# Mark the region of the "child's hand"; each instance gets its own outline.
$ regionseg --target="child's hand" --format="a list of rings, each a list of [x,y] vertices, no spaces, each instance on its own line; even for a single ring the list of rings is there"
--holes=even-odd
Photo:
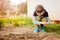
[[[44,24],[49,24],[49,22],[45,22]]]

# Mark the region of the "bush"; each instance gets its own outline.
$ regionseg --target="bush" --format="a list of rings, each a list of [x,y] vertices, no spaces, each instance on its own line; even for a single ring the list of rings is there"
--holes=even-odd
[[[52,32],[56,32],[60,30],[60,24],[53,23],[49,23],[51,24],[45,25],[45,31]]]
[[[23,16],[17,16],[15,17],[4,18],[0,18],[0,24],[1,28],[3,24],[4,25],[8,23],[9,23],[16,27],[23,26],[28,26],[33,25],[31,17]]]
[[[0,18],[0,28],[4,27],[5,25],[8,21],[6,18]]]
[[[9,17],[9,21],[12,25],[17,26],[26,26],[33,25],[31,18],[26,16],[25,17],[23,16],[19,16],[10,18]]]

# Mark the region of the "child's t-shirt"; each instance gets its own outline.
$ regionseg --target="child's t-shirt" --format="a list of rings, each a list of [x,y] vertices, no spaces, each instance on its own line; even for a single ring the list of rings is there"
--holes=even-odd
[[[39,24],[44,24],[44,22],[50,22],[49,15],[48,17],[48,13],[45,9],[44,12],[44,14],[42,16],[38,17],[37,13],[36,15],[36,10],[33,14],[33,23],[36,24],[41,25]],[[42,19],[40,18],[43,17]],[[43,20],[43,21],[42,22],[42,20]]]

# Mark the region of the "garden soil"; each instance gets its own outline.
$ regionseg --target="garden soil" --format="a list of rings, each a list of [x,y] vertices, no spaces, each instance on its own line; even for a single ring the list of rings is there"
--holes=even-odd
[[[0,40],[60,40],[60,35],[57,34],[44,32],[40,31],[37,33],[36,33],[32,30],[35,28],[29,27],[3,27],[5,28],[1,28],[0,31]]]

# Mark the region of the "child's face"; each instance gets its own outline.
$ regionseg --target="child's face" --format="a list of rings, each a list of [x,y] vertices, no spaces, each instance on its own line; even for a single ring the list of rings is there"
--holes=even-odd
[[[38,16],[40,16],[44,14],[44,10],[43,12],[39,13],[41,12],[36,12]]]

